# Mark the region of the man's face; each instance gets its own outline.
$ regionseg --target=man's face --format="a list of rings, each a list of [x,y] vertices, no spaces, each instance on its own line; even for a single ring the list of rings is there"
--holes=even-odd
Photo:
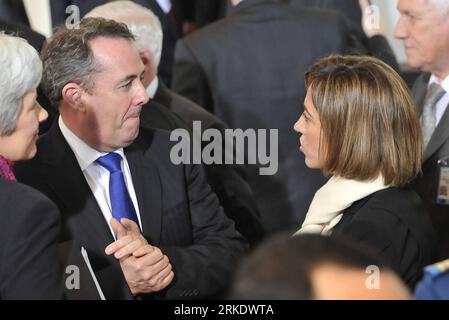
[[[94,54],[96,63],[100,71],[91,78],[95,86],[90,93],[83,91],[82,102],[85,106],[84,124],[89,130],[87,143],[99,151],[107,152],[130,145],[139,134],[140,114],[142,108],[148,101],[148,95],[140,80],[143,76],[144,68],[137,50],[132,42],[125,39],[118,39],[103,37],[98,37],[89,43]]]
[[[397,6],[401,15],[396,27],[395,36],[403,41],[409,65],[420,70],[436,74],[439,78],[443,78],[449,74],[449,15],[439,12],[430,2],[430,0],[399,0]]]

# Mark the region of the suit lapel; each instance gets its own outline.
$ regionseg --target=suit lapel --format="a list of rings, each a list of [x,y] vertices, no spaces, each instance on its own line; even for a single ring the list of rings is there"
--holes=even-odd
[[[154,163],[149,159],[144,156],[144,151],[148,148],[151,138],[141,134],[132,145],[124,150],[125,152],[130,169],[139,207],[140,214],[143,231],[144,236],[148,239],[151,245],[158,246],[160,242],[162,219],[162,194],[160,177],[157,169]]]
[[[449,121],[449,108],[446,109],[433,134],[424,152],[423,158],[423,162],[426,162],[440,147],[445,141],[449,139],[449,126],[446,125]],[[428,84],[430,78],[430,74],[422,74],[416,81],[413,87],[413,96],[417,106],[419,115],[422,114],[425,97],[427,92]]]
[[[49,150],[42,150],[43,170],[46,171],[44,175],[53,191],[68,210],[62,213],[65,219],[69,220],[69,223],[73,223],[84,232],[85,237],[96,243],[91,246],[104,248],[114,240],[102,213],[79,166],[75,156],[63,136],[56,121],[49,133],[49,137],[50,141],[46,144]]]
[[[418,115],[421,115],[422,113],[424,101],[427,91],[428,83],[430,78],[430,74],[425,73],[427,74],[421,74],[414,83],[412,91],[413,97],[417,107]]]
[[[449,126],[447,125],[449,122],[449,105],[445,111],[434,132],[430,140],[428,145],[425,150],[423,160],[424,162],[428,160],[440,147],[442,145],[449,139]]]

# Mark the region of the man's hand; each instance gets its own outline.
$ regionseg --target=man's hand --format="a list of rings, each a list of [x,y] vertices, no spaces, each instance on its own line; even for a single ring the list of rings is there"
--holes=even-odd
[[[106,255],[110,255],[114,254],[114,257],[119,260],[124,275],[133,295],[160,291],[166,287],[172,282],[174,275],[168,257],[163,254],[159,248],[149,245],[146,240],[142,235],[139,228],[136,223],[128,219],[122,219],[120,224],[116,219],[111,218],[111,227],[117,236],[117,240],[105,248]]]

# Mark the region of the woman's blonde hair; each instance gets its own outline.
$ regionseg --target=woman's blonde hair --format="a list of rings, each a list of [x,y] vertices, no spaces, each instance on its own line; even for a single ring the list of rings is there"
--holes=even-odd
[[[406,84],[392,68],[376,58],[361,56],[339,56],[335,55],[321,59],[315,63],[305,75],[305,82],[319,115],[326,149],[325,161],[323,169],[323,173],[362,181],[371,180],[382,174],[387,185],[404,186],[420,173],[422,157],[422,142],[420,124],[415,105]]]

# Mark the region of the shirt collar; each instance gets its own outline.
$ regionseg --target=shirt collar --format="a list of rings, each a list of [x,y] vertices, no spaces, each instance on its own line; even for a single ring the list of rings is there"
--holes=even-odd
[[[159,84],[158,77],[156,76],[146,89],[148,96],[152,99],[154,99],[154,97],[158,88]]]
[[[429,81],[429,86],[433,83],[437,83],[441,85],[446,92],[447,93],[449,93],[449,76],[448,76],[442,81],[441,81],[433,74],[432,74]]]
[[[101,156],[102,156],[108,153],[103,153],[91,147],[73,133],[65,124],[61,116],[59,116],[58,123],[61,131],[63,135],[70,147],[74,153],[77,160],[82,171],[84,171]],[[121,155],[124,160],[124,152],[122,148],[113,151]]]

